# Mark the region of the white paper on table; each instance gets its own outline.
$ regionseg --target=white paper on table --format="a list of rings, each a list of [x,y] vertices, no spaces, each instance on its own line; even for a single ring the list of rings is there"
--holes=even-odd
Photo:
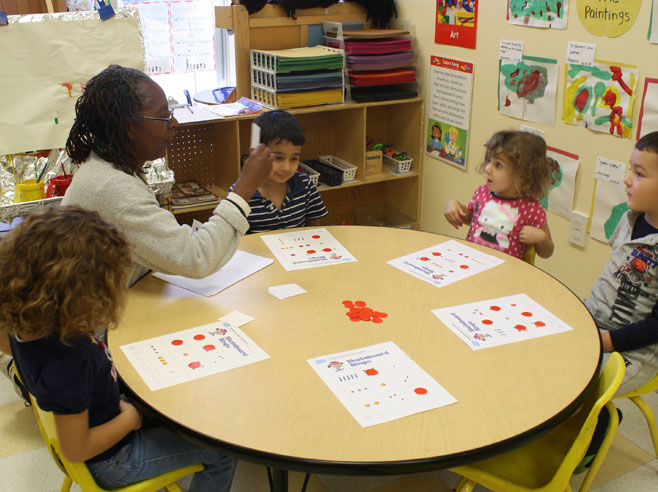
[[[503,263],[502,259],[481,252],[453,240],[450,240],[425,249],[387,262],[389,264],[407,273],[438,287],[444,286],[482,272]]]
[[[300,286],[296,284],[283,284],[285,285],[273,286],[268,288],[268,292],[272,295],[280,299],[283,299],[301,294],[308,292]]]
[[[261,238],[272,252],[286,271],[333,265],[356,261],[352,254],[324,228],[317,229],[308,229],[285,233],[273,234],[261,236]]]
[[[216,294],[254,273],[273,263],[272,259],[263,257],[242,251],[238,250],[230,261],[226,264],[218,271],[206,277],[199,279],[195,279],[181,276],[165,274],[160,272],[155,272],[153,276],[172,284],[205,296],[211,296]]]
[[[120,348],[152,392],[153,391],[204,377],[267,359],[270,357],[241,330],[227,323],[218,321],[213,323],[121,346]]]
[[[309,359],[307,361],[323,381],[362,427],[367,427],[451,404],[457,401],[452,395],[419,366],[393,342],[391,341],[353,350]]]
[[[510,296],[432,310],[432,313],[462,340],[474,350],[507,344],[550,335],[572,330],[570,326],[552,314],[525,294],[518,294]]]
[[[219,318],[219,321],[229,324],[236,327],[240,327],[256,319],[244,313],[237,311],[233,311]]]

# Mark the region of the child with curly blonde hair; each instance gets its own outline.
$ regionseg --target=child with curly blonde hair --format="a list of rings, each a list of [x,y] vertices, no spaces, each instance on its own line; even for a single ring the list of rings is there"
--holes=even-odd
[[[549,186],[551,169],[546,154],[546,144],[542,138],[531,133],[519,131],[501,131],[494,134],[485,145],[486,149],[485,160],[478,170],[486,175],[487,183],[477,188],[467,207],[453,198],[446,203],[444,214],[450,224],[457,228],[467,223],[471,224],[466,240],[494,248],[521,259],[528,245],[534,245],[537,254],[544,258],[550,257],[554,249],[545,211],[539,201]]]
[[[115,227],[102,220],[98,214],[78,207],[61,206],[32,214],[0,242],[0,268],[4,278],[0,286],[0,338],[9,345],[24,384],[41,408],[54,414],[57,432],[64,455],[71,462],[85,462],[97,483],[104,488],[116,488],[147,479],[190,464],[203,463],[206,469],[195,474],[190,490],[195,492],[217,490],[229,492],[236,461],[188,442],[162,426],[142,429],[142,415],[135,406],[121,398],[117,373],[109,353],[100,338],[101,332],[117,324],[125,297],[132,260],[130,246]]]

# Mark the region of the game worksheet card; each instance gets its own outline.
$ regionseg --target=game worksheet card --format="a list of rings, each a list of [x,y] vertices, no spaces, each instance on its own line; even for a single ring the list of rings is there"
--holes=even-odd
[[[456,402],[455,398],[399,348],[394,342],[390,341],[349,351],[314,358],[307,361],[338,399],[363,428],[437,408]]]
[[[153,391],[268,359],[269,355],[258,346],[240,329],[226,322],[219,321],[213,323],[145,340],[121,346],[123,352],[152,392]]]

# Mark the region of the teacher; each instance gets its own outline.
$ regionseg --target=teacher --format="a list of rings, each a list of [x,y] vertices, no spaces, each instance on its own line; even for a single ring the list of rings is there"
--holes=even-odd
[[[145,180],[144,163],[164,156],[175,135],[178,123],[169,107],[164,91],[144,73],[135,69],[112,65],[89,80],[75,107],[76,117],[66,144],[66,151],[75,163],[81,163],[62,201],[62,205],[75,205],[98,212],[102,219],[115,225],[132,247],[132,267],[129,284],[133,284],[150,270],[196,278],[204,277],[218,270],[232,257],[249,226],[247,218],[250,212],[248,201],[269,175],[273,159],[265,146],[259,145],[245,162],[236,185],[226,198],[218,204],[209,220],[196,233],[187,225],[180,225],[173,214],[161,207]]]

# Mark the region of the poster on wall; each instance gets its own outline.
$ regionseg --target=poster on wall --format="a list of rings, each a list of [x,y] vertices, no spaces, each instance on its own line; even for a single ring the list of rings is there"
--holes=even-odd
[[[160,0],[119,0],[119,6],[135,6],[139,11],[140,19],[145,45],[146,71],[149,75],[192,72],[207,70],[215,70],[215,28],[213,3],[209,0],[192,0],[182,1]]]
[[[468,143],[470,128],[471,101],[473,85],[473,73],[474,67],[472,63],[436,56],[431,56],[430,69],[430,78],[428,120],[426,139],[426,152],[432,157],[443,160],[463,169],[466,168]]]
[[[658,43],[658,0],[652,0],[652,6],[648,37],[651,43]]]
[[[630,139],[632,128],[632,111],[635,87],[640,73],[635,66],[618,63],[596,60],[592,66],[567,64],[567,74],[565,81],[564,100],[562,118],[565,123],[583,126],[592,130]]]
[[[523,56],[521,60],[501,60],[499,66],[499,94],[498,109],[501,114],[528,121],[553,125],[555,120],[556,92],[558,76],[558,67],[557,60],[537,57]]]
[[[577,9],[579,20],[587,31],[594,35],[612,37],[617,37],[625,33],[633,26],[638,16],[642,1],[643,0],[577,0]]]
[[[654,78],[645,78],[644,92],[639,117],[637,136],[638,141],[643,136],[647,134],[658,130],[658,79]]]
[[[435,43],[439,44],[443,44],[475,49],[476,45],[477,20],[478,6],[480,0],[437,0],[435,36]]]
[[[606,158],[598,157],[595,172],[595,186],[590,234],[593,238],[607,243],[615,230],[620,219],[628,209],[625,188],[623,181],[627,165],[621,162],[614,161]]]
[[[579,163],[579,159],[577,155],[553,147],[547,146],[547,158],[549,159],[551,167],[551,182],[546,195],[541,201],[544,208],[565,218],[570,219],[573,208],[575,189],[575,181]]]
[[[542,28],[566,29],[567,25],[568,11],[568,4],[569,0],[508,0],[507,18],[509,23],[511,24]]]

